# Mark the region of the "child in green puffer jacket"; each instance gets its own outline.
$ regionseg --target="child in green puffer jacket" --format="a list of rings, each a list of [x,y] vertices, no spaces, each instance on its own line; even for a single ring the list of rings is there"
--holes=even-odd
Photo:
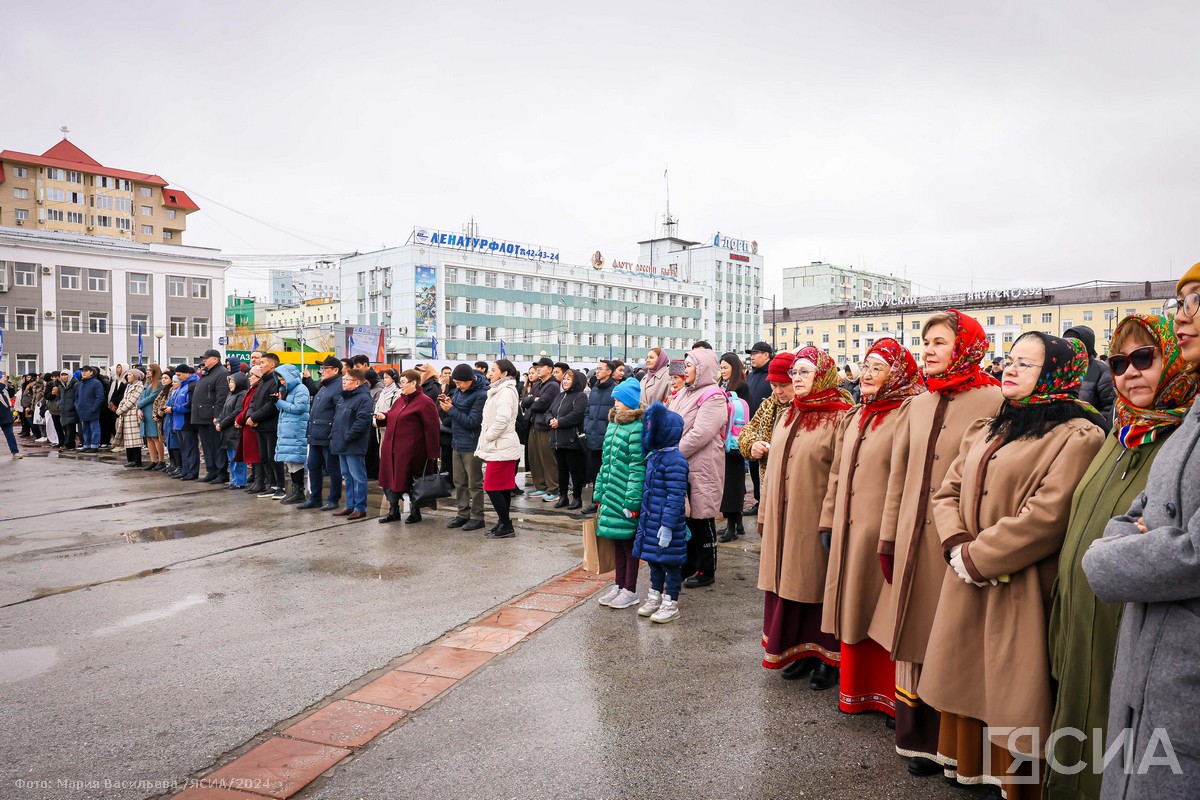
[[[640,382],[631,377],[613,389],[614,408],[610,413],[602,451],[602,464],[594,486],[594,501],[598,503],[597,535],[613,540],[615,546],[616,584],[598,600],[600,604],[616,609],[630,608],[639,604],[636,588],[639,561],[633,554],[633,546],[640,512],[645,472],[645,455],[642,448],[643,413],[640,409]]]

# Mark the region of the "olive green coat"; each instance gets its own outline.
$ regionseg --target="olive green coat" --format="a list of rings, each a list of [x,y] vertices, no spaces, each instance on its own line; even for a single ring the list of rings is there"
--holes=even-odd
[[[621,411],[614,409],[609,414],[610,422],[606,430],[602,453],[602,464],[595,483],[593,497],[600,506],[597,522],[597,535],[613,539],[634,539],[638,524],[637,515],[641,509],[646,460],[642,445],[643,423],[643,410]]]
[[[1051,729],[1076,728],[1089,734],[1085,742],[1067,735],[1056,740],[1055,757],[1063,765],[1089,764],[1075,775],[1046,770],[1043,800],[1100,800],[1101,776],[1090,768],[1093,746],[1090,732],[1107,728],[1110,689],[1122,606],[1103,603],[1096,598],[1082,569],[1082,559],[1092,542],[1101,538],[1109,520],[1126,512],[1146,486],[1151,464],[1167,436],[1130,451],[1123,447],[1114,434],[1109,435],[1074,493],[1069,525],[1059,558],[1059,574],[1053,588],[1048,634],[1051,674],[1059,684]]]

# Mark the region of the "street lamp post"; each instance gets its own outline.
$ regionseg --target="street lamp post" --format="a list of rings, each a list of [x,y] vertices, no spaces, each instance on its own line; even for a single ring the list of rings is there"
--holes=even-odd
[[[628,363],[628,316],[630,311],[638,309],[638,305],[624,307],[624,344],[623,361]]]
[[[162,366],[162,341],[165,336],[165,332],[163,330],[159,329],[154,332],[154,336],[157,340],[156,347],[156,355],[158,363]]]
[[[772,351],[778,350],[776,335],[777,322],[776,303],[776,295],[772,294],[769,299],[771,299],[772,303],[772,322],[771,341]],[[764,300],[768,299],[765,295],[759,298]]]

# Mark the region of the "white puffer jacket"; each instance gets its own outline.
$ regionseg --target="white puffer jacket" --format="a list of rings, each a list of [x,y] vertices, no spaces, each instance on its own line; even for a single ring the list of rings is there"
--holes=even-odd
[[[482,426],[475,455],[483,461],[519,461],[523,454],[523,448],[517,435],[515,426],[519,402],[515,381],[507,376],[492,384],[488,390],[483,412]]]

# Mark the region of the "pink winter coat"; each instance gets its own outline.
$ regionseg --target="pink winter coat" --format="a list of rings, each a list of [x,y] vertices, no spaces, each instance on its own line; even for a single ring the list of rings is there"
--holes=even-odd
[[[723,393],[718,392],[698,404],[707,391],[717,386],[718,360],[714,351],[699,348],[688,355],[697,366],[695,383],[691,386],[685,386],[671,401],[670,410],[681,415],[684,421],[683,435],[678,448],[689,462],[689,517],[698,519],[715,518],[719,513],[724,488],[725,466],[725,429],[728,419],[728,407]]]

